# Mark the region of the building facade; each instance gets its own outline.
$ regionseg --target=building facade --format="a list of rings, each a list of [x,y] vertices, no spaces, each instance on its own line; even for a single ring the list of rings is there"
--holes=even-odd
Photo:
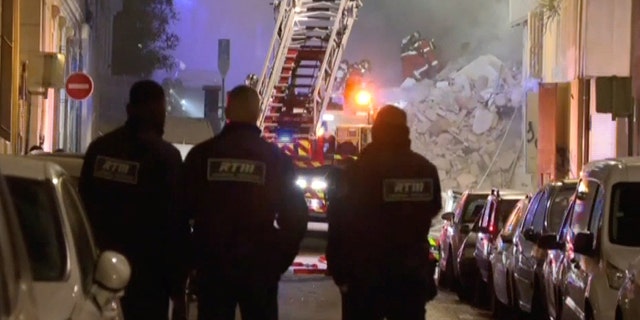
[[[94,111],[100,102],[96,97],[99,93],[100,78],[109,73],[111,34],[113,16],[121,7],[121,0],[109,1],[83,0],[0,0],[1,15],[0,70],[0,153],[25,153],[30,147],[38,145],[48,152],[60,149],[73,152],[83,152],[93,136]],[[89,99],[82,101],[70,100],[64,89],[64,79],[74,72],[85,72],[93,77],[96,89]]]
[[[631,60],[632,0],[557,0],[557,7],[544,10],[536,4],[530,7],[526,24],[528,39],[524,52],[528,62],[527,80],[537,84],[532,86],[527,113],[530,121],[526,127],[536,132],[536,168],[540,183],[553,179],[578,176],[584,164],[593,160],[637,154],[633,146],[637,142],[635,114],[633,106],[631,84]]]

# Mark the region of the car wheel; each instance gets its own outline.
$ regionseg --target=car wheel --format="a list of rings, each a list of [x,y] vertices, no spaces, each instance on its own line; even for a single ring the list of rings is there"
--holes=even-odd
[[[484,282],[479,274],[475,274],[475,276],[473,279],[473,305],[479,308],[486,307],[487,297],[486,293],[487,291],[487,286]]]
[[[437,283],[438,287],[442,288],[446,288],[449,287],[448,279],[448,274],[445,273],[441,268],[439,263],[437,269],[436,267],[437,277]],[[447,266],[449,261],[447,256]],[[441,256],[442,258],[442,252],[441,254],[440,252]]]
[[[444,274],[445,282],[449,289],[453,291],[457,289],[455,285],[455,276],[453,266],[453,257],[451,248],[449,248],[447,257],[446,261],[446,265]]]
[[[489,286],[490,293],[490,309],[494,318],[499,320],[502,319],[508,319],[509,317],[508,307],[499,300],[496,294],[493,279],[491,273],[490,275],[488,287]]]
[[[534,287],[532,306],[531,314],[533,319],[549,319],[549,315],[547,310],[546,297],[543,290],[542,291],[541,285],[539,280],[535,280]]]

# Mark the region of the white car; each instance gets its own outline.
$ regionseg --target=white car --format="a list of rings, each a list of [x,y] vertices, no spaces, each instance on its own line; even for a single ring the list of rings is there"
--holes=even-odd
[[[13,156],[0,156],[0,169],[4,175],[18,216],[18,220],[26,245],[33,282],[33,290],[40,319],[123,319],[119,301],[129,280],[131,271],[128,261],[121,255],[107,250],[98,256],[91,230],[75,187],[68,174],[58,165],[45,161]]]
[[[571,222],[566,231],[562,231],[564,247],[562,294],[563,304],[561,314],[563,320],[583,319],[602,320],[614,319],[619,290],[624,282],[626,269],[640,254],[640,216],[637,211],[640,206],[640,157],[610,159],[590,162],[583,168],[574,198],[567,212]],[[544,242],[542,237],[537,243]]]
[[[0,294],[0,318],[11,320],[17,319],[26,320],[33,320],[38,319],[36,314],[37,308],[33,292],[33,285],[27,251],[24,243],[24,239],[20,230],[18,220],[3,177],[0,176]]]

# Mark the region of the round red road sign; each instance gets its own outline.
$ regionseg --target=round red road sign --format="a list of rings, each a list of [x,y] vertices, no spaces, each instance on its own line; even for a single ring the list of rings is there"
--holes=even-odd
[[[65,88],[67,94],[71,99],[78,100],[84,100],[90,97],[94,89],[94,85],[93,81],[91,77],[85,73],[78,72],[72,74],[67,78]]]

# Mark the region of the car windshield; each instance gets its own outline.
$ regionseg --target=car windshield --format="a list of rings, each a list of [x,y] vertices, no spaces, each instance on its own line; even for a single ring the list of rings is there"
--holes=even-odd
[[[7,177],[7,181],[19,218],[20,225],[25,239],[30,260],[34,281],[59,281],[66,275],[66,248],[59,214],[55,196],[55,189],[51,182],[14,177]]]
[[[618,183],[613,186],[611,203],[610,222],[610,241],[615,244],[626,246],[640,247],[640,241],[640,215],[638,211],[640,207],[640,183],[634,182],[630,183]]]
[[[566,210],[570,203],[572,195],[575,193],[576,184],[572,184],[564,187],[556,193],[552,201],[548,212],[547,223],[547,228],[549,232],[557,234],[558,233],[564,219],[564,215]]]
[[[469,194],[466,199],[463,210],[462,223],[474,223],[477,218],[482,212],[482,210],[487,200],[488,194]]]
[[[498,229],[501,230],[505,224],[512,212],[514,208],[520,199],[501,199],[500,202],[498,209],[499,210],[498,215],[499,213],[499,222]]]

